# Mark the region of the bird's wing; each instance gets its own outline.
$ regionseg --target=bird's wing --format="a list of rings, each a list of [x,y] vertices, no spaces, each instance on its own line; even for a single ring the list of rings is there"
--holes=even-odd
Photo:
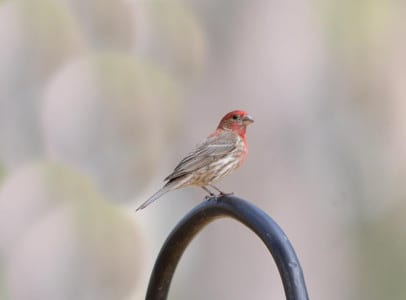
[[[224,157],[236,148],[238,137],[236,134],[230,131],[225,131],[220,133],[213,136],[208,137],[205,141],[198,145],[197,145],[195,149],[184,158],[179,163],[171,174],[164,179],[166,180],[171,180],[194,171],[208,165],[212,162]]]

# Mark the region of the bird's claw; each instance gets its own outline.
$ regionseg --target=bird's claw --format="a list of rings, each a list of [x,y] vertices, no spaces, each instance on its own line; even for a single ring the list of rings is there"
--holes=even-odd
[[[227,193],[223,192],[221,192],[220,191],[219,196],[231,196],[235,194],[232,192]]]

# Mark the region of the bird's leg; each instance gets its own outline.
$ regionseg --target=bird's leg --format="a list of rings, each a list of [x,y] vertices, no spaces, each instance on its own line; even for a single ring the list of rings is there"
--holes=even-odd
[[[226,193],[220,190],[220,189],[213,185],[209,184],[209,186],[216,190],[217,191],[218,191],[221,196],[229,196],[234,194],[233,192],[229,193]]]
[[[200,186],[210,195],[206,195],[205,199],[208,200],[216,196],[213,192],[208,189],[207,186]]]

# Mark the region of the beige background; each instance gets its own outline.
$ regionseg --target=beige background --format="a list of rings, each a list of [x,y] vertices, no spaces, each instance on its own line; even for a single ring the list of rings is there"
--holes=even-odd
[[[134,208],[162,185],[162,180],[188,151],[214,129],[222,116],[232,109],[246,109],[257,121],[247,129],[251,153],[242,168],[219,184],[221,188],[253,202],[273,217],[285,231],[295,248],[303,267],[310,297],[314,299],[404,299],[406,268],[405,194],[406,158],[406,38],[406,2],[381,0],[353,1],[241,1],[104,0],[100,1],[64,0],[0,0],[0,299],[143,299],[152,264],[164,240],[180,218],[204,198],[202,189],[189,189],[169,193],[147,209],[135,214]],[[174,279],[169,299],[283,299],[283,290],[274,263],[258,238],[232,220],[219,220],[205,229],[186,251]]]

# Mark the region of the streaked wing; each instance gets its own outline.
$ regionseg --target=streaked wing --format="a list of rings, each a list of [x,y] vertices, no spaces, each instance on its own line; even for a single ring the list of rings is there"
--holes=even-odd
[[[165,180],[171,180],[199,169],[206,166],[215,161],[224,157],[236,148],[238,136],[234,133],[230,131],[225,131],[218,135],[207,138],[204,142],[198,145],[195,150],[188,154],[176,167],[172,174],[165,178]]]

